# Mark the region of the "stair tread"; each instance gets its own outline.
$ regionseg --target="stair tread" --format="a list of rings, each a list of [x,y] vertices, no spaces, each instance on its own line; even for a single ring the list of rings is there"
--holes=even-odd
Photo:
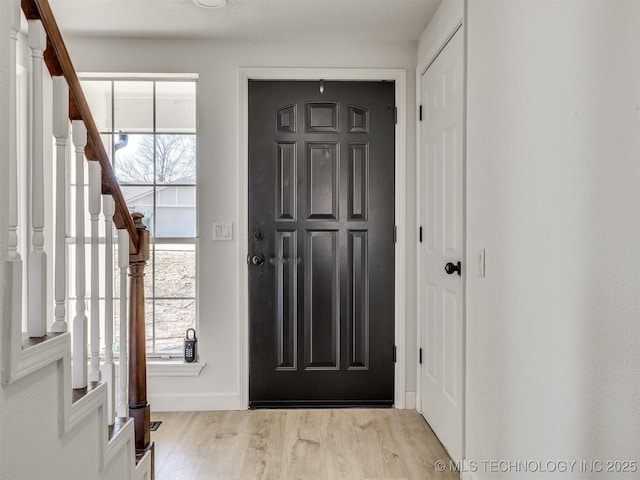
[[[47,332],[45,336],[41,337],[29,337],[29,333],[22,333],[22,348],[23,350],[40,344],[64,334],[64,332]]]
[[[104,382],[100,381],[92,381],[88,383],[87,387],[75,389],[73,389],[72,398],[72,404],[78,401],[84,397],[97,387]]]
[[[124,426],[129,420],[129,417],[116,417],[113,425],[109,425],[108,436],[109,440],[112,440]]]

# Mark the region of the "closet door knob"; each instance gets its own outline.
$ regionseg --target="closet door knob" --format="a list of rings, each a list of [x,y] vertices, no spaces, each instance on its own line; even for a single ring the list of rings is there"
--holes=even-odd
[[[457,273],[460,277],[461,273],[461,262],[459,261],[455,264],[450,262],[445,265],[445,272],[450,275],[457,272]]]

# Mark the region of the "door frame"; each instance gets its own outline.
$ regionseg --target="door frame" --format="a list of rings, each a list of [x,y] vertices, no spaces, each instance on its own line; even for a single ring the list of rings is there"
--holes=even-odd
[[[239,193],[238,232],[239,254],[239,328],[238,332],[240,357],[239,366],[239,409],[247,409],[249,404],[249,358],[248,273],[246,262],[248,249],[248,80],[281,80],[374,81],[395,81],[395,100],[398,113],[395,128],[395,223],[397,227],[397,242],[395,246],[395,322],[394,329],[397,354],[394,372],[394,408],[405,409],[405,393],[406,345],[405,334],[406,324],[405,313],[406,309],[405,286],[407,240],[406,230],[406,111],[406,71],[402,69],[368,68],[320,68],[240,67],[239,72],[239,160],[238,171]]]
[[[467,277],[470,272],[470,266],[467,260],[466,200],[467,182],[466,142],[467,86],[466,55],[467,57],[465,18],[466,11],[461,10],[452,14],[441,24],[436,27],[438,30],[416,69],[416,112],[418,112],[422,102],[422,77],[448,43],[459,30],[463,35],[463,64],[464,68],[463,85],[463,100],[462,171],[462,256],[461,260],[463,267],[462,285],[461,289],[462,301],[461,321],[462,325],[462,343],[461,347],[462,361],[461,367],[462,385],[461,399],[462,407],[462,461],[466,460],[466,410],[467,406],[466,389],[466,333],[467,329],[466,316],[467,301],[466,294],[466,287]],[[417,114],[416,121],[416,222],[418,229],[422,223],[422,199],[421,178],[422,174],[421,161],[423,152],[422,139],[422,122]],[[416,297],[417,327],[416,336],[418,349],[422,348],[421,337],[424,327],[424,313],[419,291]],[[417,369],[416,390],[416,409],[422,416],[422,383],[421,379],[422,365],[419,364]],[[416,276],[417,288],[420,288],[423,271],[422,264],[421,244],[417,242],[416,247],[416,257],[417,261]]]

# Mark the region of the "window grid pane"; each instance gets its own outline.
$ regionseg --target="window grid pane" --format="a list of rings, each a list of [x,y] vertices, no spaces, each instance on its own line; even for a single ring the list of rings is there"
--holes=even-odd
[[[145,314],[146,346],[147,354],[168,355],[180,354],[186,329],[196,327],[196,142],[195,81],[182,82],[160,81],[101,80],[100,82],[82,81],[93,88],[93,103],[102,102],[99,128],[107,153],[110,157],[130,212],[137,211],[145,215],[144,221],[151,235],[151,257],[145,270]],[[120,284],[116,245],[114,249],[114,354],[120,353]],[[75,298],[69,297],[70,308],[75,308]],[[104,222],[100,219],[100,234],[104,235]],[[75,247],[69,244],[70,260]],[[100,308],[104,312],[104,298]],[[102,242],[101,257],[105,248]],[[76,180],[72,175],[69,183]],[[158,236],[163,238],[156,242]]]
[[[146,81],[114,81],[114,102],[113,106],[114,116],[114,131],[153,132],[155,128],[154,82]]]

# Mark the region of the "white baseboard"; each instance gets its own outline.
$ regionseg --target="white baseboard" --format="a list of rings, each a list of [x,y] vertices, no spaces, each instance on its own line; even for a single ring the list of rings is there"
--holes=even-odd
[[[148,397],[152,412],[183,411],[231,410],[240,410],[240,397],[238,393],[223,393],[219,394],[211,393],[178,394],[170,393],[168,394],[149,394]]]
[[[405,395],[405,408],[409,410],[415,410],[416,408],[416,392],[406,392]]]

